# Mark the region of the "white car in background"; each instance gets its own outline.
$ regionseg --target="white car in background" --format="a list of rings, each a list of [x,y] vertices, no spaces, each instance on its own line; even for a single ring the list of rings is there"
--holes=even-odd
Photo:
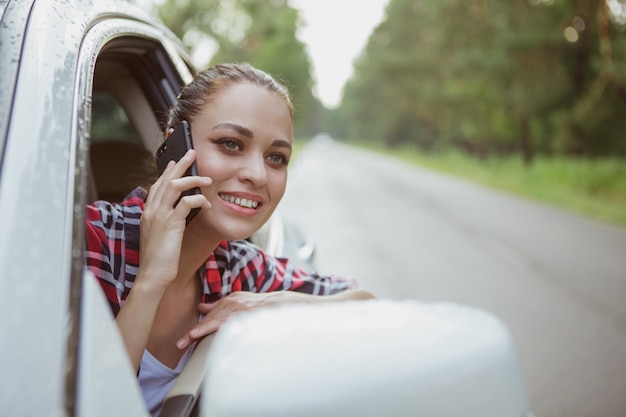
[[[160,22],[122,0],[0,0],[0,365],[5,379],[0,392],[0,416],[147,416],[132,371],[111,314],[94,277],[83,271],[84,204],[97,198],[118,200],[137,184],[148,183],[153,174],[149,159],[159,144],[159,125],[182,85],[190,80],[194,70],[182,45]],[[216,335],[204,339],[166,403],[163,415],[244,416],[346,416],[393,415],[522,417],[530,413],[514,347],[507,329],[489,313],[458,305],[379,301],[328,306],[290,306],[238,315]],[[310,265],[313,249],[276,216],[253,240],[273,255],[295,257],[303,266]]]

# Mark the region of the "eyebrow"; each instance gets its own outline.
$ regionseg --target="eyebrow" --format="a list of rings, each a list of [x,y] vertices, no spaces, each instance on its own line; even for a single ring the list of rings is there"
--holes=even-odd
[[[277,139],[279,140],[275,140],[272,144],[273,147],[282,147],[286,148],[291,151],[292,149],[292,145],[288,141]]]
[[[228,130],[232,130],[250,139],[254,138],[253,132],[249,129],[241,125],[233,123],[223,122],[225,123],[220,123],[214,126],[212,130],[218,130],[223,129]],[[280,139],[278,139],[272,142],[272,146],[277,147],[283,147],[292,150],[292,146],[290,142]]]
[[[213,130],[221,130],[219,129],[233,130],[242,135],[250,139],[254,139],[254,135],[253,132],[249,129],[245,127],[238,124],[232,123],[219,123],[213,127]]]

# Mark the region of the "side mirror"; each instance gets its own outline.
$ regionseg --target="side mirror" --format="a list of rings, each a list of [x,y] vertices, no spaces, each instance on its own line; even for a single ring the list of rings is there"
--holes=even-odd
[[[259,417],[302,416],[443,416],[519,417],[531,415],[516,352],[509,332],[500,320],[484,311],[456,304],[374,300],[370,301],[303,305],[288,305],[245,313],[231,319],[217,334],[208,357],[205,384],[201,398],[200,415],[215,417],[255,416]]]
[[[285,219],[278,213],[274,213],[266,223],[254,234],[250,236],[248,240],[261,248],[268,254],[276,257],[287,258],[291,260],[296,267],[309,271],[315,270],[314,260],[316,249],[315,242],[309,237],[294,223]]]

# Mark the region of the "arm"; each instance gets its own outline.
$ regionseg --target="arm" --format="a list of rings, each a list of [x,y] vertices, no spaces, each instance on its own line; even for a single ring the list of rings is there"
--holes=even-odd
[[[130,345],[145,343],[141,341],[142,332],[138,332],[139,340],[128,342],[129,335],[134,336],[133,332],[125,328],[125,323],[132,323],[125,316],[135,317],[137,322],[149,322],[150,311],[140,309],[133,311],[136,298],[141,298],[142,286],[140,281],[132,287],[132,297],[129,292],[131,283],[126,281],[125,269],[129,266],[137,269],[139,260],[138,232],[133,225],[139,222],[145,194],[140,194],[124,201],[123,204],[115,205],[102,202],[87,207],[88,219],[86,226],[86,248],[85,255],[87,268],[96,276],[112,310],[122,334],[125,344]],[[131,362],[137,371],[139,361],[135,357],[131,357]],[[127,302],[121,301],[126,298],[124,294],[128,295]],[[122,303],[125,308],[121,310]],[[126,212],[126,207],[131,208]]]
[[[176,164],[171,162],[161,176],[150,189],[140,223],[140,263],[133,287],[118,314],[116,321],[133,367],[138,370],[143,353],[146,348],[161,299],[170,285],[178,277],[181,246],[186,224],[186,216],[193,207],[210,208],[209,203],[202,194],[186,197],[174,208],[174,203],[182,191],[194,187],[205,187],[210,185],[210,179],[199,177],[181,177],[194,160],[196,153],[190,152]]]
[[[372,294],[364,290],[352,289],[326,296],[315,295],[291,291],[279,291],[268,293],[253,293],[245,291],[238,291],[212,304],[204,303],[199,304],[199,311],[205,315],[204,319],[195,326],[181,339],[177,343],[178,349],[185,349],[195,341],[215,332],[233,315],[258,308],[291,303],[320,303],[337,302],[353,300],[365,300],[375,298]]]
[[[177,345],[180,349],[184,349],[196,340],[214,332],[233,315],[245,311],[263,307],[288,303],[306,303],[335,302],[353,300],[362,300],[374,298],[372,294],[366,291],[357,289],[355,281],[347,278],[320,275],[293,268],[288,260],[274,258],[265,254],[257,248],[244,242],[230,242],[234,247],[230,248],[233,253],[240,254],[245,250],[253,250],[258,252],[256,257],[245,256],[242,258],[255,259],[244,264],[239,264],[235,267],[239,272],[239,280],[231,283],[231,287],[243,289],[236,291],[214,303],[210,304],[200,303],[199,308],[200,312],[205,315],[204,319],[190,330],[187,334],[178,341]],[[257,277],[255,282],[250,279],[251,275]],[[230,260],[225,264],[233,264]]]

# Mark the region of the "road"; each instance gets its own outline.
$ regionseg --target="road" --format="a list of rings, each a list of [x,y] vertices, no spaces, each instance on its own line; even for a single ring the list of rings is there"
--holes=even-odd
[[[317,265],[320,272],[356,276],[362,288],[372,291],[380,298],[399,300],[452,301],[487,309],[501,318],[510,329],[518,349],[533,411],[537,417],[626,417],[626,233],[620,229],[479,186],[464,180],[417,168],[390,158],[347,146],[331,140],[318,139],[303,149],[292,166],[288,188],[280,210],[286,218],[294,221],[317,242]]]

